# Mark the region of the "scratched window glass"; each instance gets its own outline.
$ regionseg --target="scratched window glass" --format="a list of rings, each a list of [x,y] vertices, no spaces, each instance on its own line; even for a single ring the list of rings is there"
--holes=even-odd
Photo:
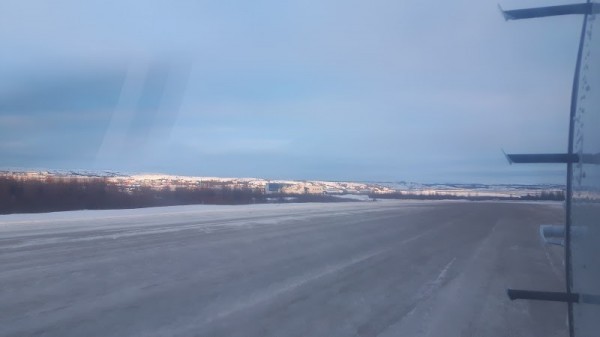
[[[600,24],[598,14],[588,16],[587,28],[585,32],[579,86],[575,124],[574,151],[580,155],[581,161],[574,166],[573,177],[573,193],[571,239],[572,261],[572,291],[580,295],[580,303],[573,305],[575,336],[592,336],[599,331],[598,319],[600,312],[598,296],[600,292],[600,264],[598,258],[600,254],[600,189],[600,166],[598,160],[600,152],[600,133],[597,129],[600,125],[600,61]]]
[[[531,301],[527,299],[565,299],[565,221],[566,171],[575,156],[565,153],[573,71],[585,4],[546,7],[561,0],[503,0],[499,11],[496,1],[329,0],[0,0],[0,337],[171,336],[261,337],[566,336],[569,332],[567,303]],[[598,295],[598,266],[592,258],[598,256],[600,172],[594,162],[576,164],[573,222],[573,292]],[[598,21],[590,15],[578,99],[576,152],[592,160],[600,150],[598,96]],[[591,329],[599,309],[585,303],[575,306],[579,332]]]

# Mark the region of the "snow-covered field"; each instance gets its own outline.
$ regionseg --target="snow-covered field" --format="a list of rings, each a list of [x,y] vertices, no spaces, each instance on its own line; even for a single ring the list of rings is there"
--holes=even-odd
[[[313,204],[273,204],[234,206],[181,206],[130,210],[82,211],[0,216],[0,336],[452,336],[565,335],[565,308],[561,303],[511,302],[505,297],[505,287],[562,290],[561,251],[542,245],[537,235],[538,224],[562,222],[562,210],[553,204],[472,202],[422,202],[392,201]]]

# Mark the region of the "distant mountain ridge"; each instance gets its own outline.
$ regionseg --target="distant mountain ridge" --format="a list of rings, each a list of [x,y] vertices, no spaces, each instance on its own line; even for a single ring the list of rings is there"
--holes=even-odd
[[[279,184],[283,186],[278,192],[290,194],[310,193],[341,194],[382,194],[397,193],[453,195],[457,196],[516,197],[539,193],[543,191],[563,191],[565,186],[557,184],[493,184],[471,183],[422,183],[402,181],[394,182],[372,182],[272,179],[245,177],[214,177],[175,175],[158,173],[142,173],[132,174],[106,170],[99,171],[85,170],[66,170],[44,169],[33,170],[11,169],[0,170],[0,176],[24,179],[32,179],[41,180],[54,178],[63,179],[105,179],[110,183],[125,187],[138,186],[145,186],[156,189],[191,188],[189,189],[206,188],[261,189],[266,191],[269,184]]]

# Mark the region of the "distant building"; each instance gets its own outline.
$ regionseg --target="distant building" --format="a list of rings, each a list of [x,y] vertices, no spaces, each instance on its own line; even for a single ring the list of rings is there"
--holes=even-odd
[[[282,193],[282,191],[285,187],[290,186],[290,184],[278,183],[266,183],[265,188],[265,194],[277,194]]]
[[[324,193],[324,189],[320,186],[310,185],[304,187],[304,193],[307,194],[322,194]]]

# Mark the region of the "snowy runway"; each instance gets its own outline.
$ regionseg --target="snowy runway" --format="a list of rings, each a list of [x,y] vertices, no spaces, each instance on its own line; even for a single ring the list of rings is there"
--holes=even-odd
[[[561,250],[545,246],[538,240],[537,226],[542,223],[561,223],[563,214],[557,205],[505,203],[381,201],[377,202],[227,206],[188,206],[112,211],[88,211],[0,216],[0,336],[450,336],[565,335],[565,309],[561,303],[509,302],[505,295],[505,287],[562,291]]]

